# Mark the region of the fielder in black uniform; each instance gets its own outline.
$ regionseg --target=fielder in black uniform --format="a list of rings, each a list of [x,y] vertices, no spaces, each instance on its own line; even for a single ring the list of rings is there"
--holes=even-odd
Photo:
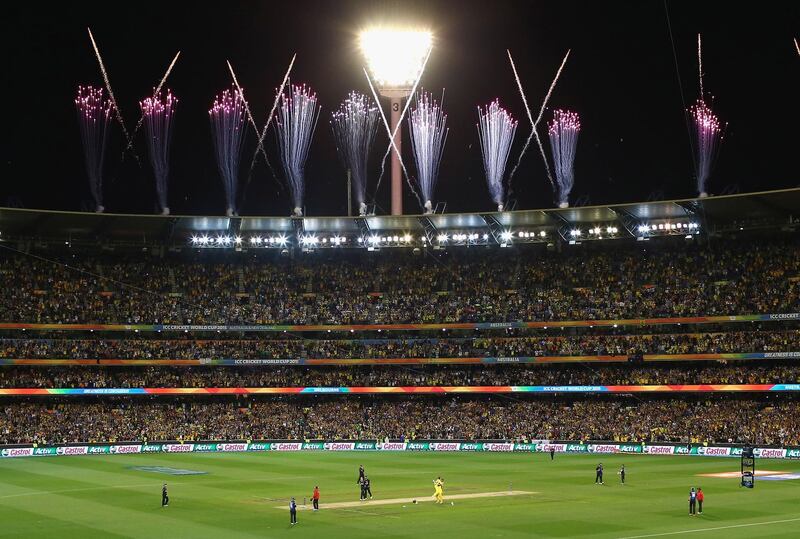
[[[360,500],[364,500],[366,498],[365,491],[364,483],[365,479],[365,471],[363,465],[359,465],[359,475],[356,483],[360,486]]]
[[[166,483],[164,483],[162,489],[162,501],[161,503],[162,507],[168,506],[169,502],[168,492]]]
[[[371,485],[370,480],[367,476],[364,476],[363,484],[364,498],[362,499],[366,499],[367,495],[368,495],[371,500],[373,498],[370,486]]]
[[[602,485],[604,484],[603,479],[603,466],[600,462],[596,468],[596,476],[595,483],[598,484],[598,483]]]
[[[626,473],[624,464],[623,464],[620,469],[618,473],[619,473],[621,482],[624,486],[625,482],[625,477]]]

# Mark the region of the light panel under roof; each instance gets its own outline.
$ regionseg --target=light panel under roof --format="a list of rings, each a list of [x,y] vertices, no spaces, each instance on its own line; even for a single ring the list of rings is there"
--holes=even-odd
[[[481,228],[486,228],[486,223],[478,214],[436,214],[427,216],[437,229],[458,229]]]
[[[278,217],[247,217],[242,219],[240,231],[247,232],[265,232],[288,231],[292,231],[293,229],[290,218]]]

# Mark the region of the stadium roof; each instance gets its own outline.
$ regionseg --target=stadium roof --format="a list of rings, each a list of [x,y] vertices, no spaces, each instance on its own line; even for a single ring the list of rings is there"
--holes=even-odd
[[[390,240],[385,246],[406,236],[412,244],[424,238],[431,243],[446,234],[450,242],[458,234],[459,241],[481,243],[500,243],[508,239],[508,233],[516,234],[513,239],[528,238],[532,241],[551,241],[557,234],[565,241],[637,236],[648,226],[656,236],[663,231],[657,226],[663,224],[672,235],[686,233],[684,226],[694,222],[696,228],[711,232],[742,227],[776,227],[799,224],[800,220],[800,188],[703,198],[582,207],[450,214],[350,217],[306,217],[302,218],[255,216],[242,217],[158,215],[104,214],[6,208],[0,208],[0,241],[60,241],[82,243],[185,246],[194,238],[210,237],[211,246],[215,246],[213,238],[228,236],[232,247],[236,236],[246,243],[251,238],[283,237],[289,244],[299,244],[300,238],[321,236],[328,244],[326,235],[349,238],[348,246],[368,246],[367,237],[372,236]]]

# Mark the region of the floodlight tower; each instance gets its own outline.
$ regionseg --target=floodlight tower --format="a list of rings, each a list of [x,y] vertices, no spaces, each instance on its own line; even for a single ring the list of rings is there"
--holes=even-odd
[[[432,46],[432,34],[428,31],[385,29],[370,29],[360,33],[360,47],[365,57],[370,72],[380,94],[390,99],[391,119],[391,132],[395,133],[394,144],[396,151],[392,151],[391,168],[391,215],[399,215],[403,214],[402,201],[402,192],[403,180],[399,153],[401,149],[402,131],[400,125],[403,100],[410,97],[414,85],[420,75]]]

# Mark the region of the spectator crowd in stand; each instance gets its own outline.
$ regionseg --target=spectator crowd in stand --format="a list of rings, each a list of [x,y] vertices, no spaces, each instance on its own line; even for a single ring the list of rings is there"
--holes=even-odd
[[[627,398],[518,399],[459,397],[361,397],[322,398],[216,399],[212,397],[193,400],[107,399],[99,401],[64,401],[32,400],[0,408],[0,444],[185,440],[324,439],[539,439],[640,441],[698,443],[746,443],[772,445],[800,445],[800,402],[796,399],[735,399],[712,397],[700,399],[672,398],[635,399]]]
[[[21,255],[0,256],[0,280],[14,284],[0,288],[0,322],[146,324],[328,324],[538,321],[678,317],[795,312],[800,301],[800,250],[795,242],[778,241],[755,243],[717,243],[711,248],[572,250],[567,253],[550,253],[532,249],[436,254],[416,257],[410,253],[324,253],[292,259],[269,252],[260,256],[206,253],[208,257],[181,255],[147,260],[79,253],[55,261]]]
[[[234,339],[199,339],[191,334],[126,334],[124,338],[71,333],[10,332],[0,335],[0,359],[289,359],[418,358],[733,353],[797,353],[800,334],[790,315],[800,311],[800,250],[796,240],[777,239],[755,243],[716,242],[702,245],[593,248],[591,244],[555,253],[539,248],[412,252],[322,252],[292,257],[273,252],[197,252],[132,257],[75,250],[68,256],[37,251],[34,255],[0,253],[0,323],[78,324],[281,325],[552,321],[719,316],[747,314],[786,314],[788,321],[693,334],[674,328],[648,335],[631,327],[625,335],[581,331],[501,336],[487,332],[429,338],[425,333],[379,339],[309,339],[245,334]],[[795,395],[621,396],[513,396],[406,396],[141,398],[53,399],[2,398],[0,409],[0,444],[221,439],[578,439],[696,443],[727,442],[781,445],[800,445],[800,401]],[[390,367],[182,367],[172,366],[100,367],[0,366],[0,387],[216,387],[492,385],[761,384],[798,382],[800,370],[791,360],[741,363],[602,364]]]
[[[33,359],[252,359],[316,358],[327,359],[378,358],[439,358],[537,356],[628,356],[636,354],[694,354],[800,352],[800,329],[768,331],[738,331],[707,333],[673,333],[649,335],[597,335],[509,337],[403,338],[371,339],[209,339],[85,339],[0,338],[0,358]]]
[[[393,366],[315,367],[263,367],[163,367],[159,366],[139,367],[0,367],[0,388],[121,388],[144,387],[279,387],[402,386],[609,385],[758,384],[800,383],[800,364],[789,361],[761,366],[757,364],[737,365],[718,365],[714,364],[640,367],[601,365],[567,365],[427,366],[408,368]]]

